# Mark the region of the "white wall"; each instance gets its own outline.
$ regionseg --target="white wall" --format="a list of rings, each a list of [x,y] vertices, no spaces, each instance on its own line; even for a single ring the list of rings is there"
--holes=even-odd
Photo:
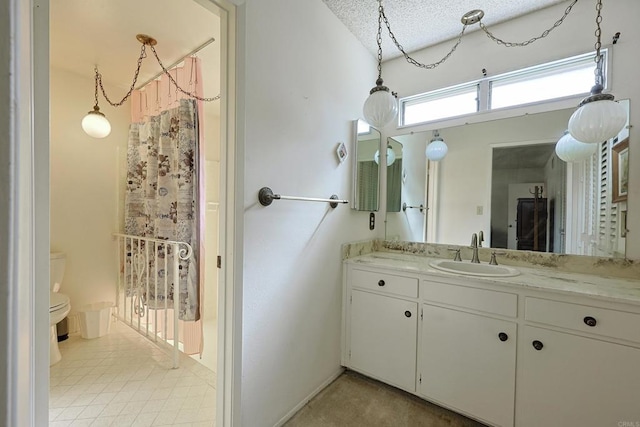
[[[68,258],[61,291],[71,298],[72,314],[83,304],[101,301],[115,301],[115,289],[117,278],[116,255],[116,243],[110,235],[121,228],[126,171],[125,167],[130,108],[128,103],[117,109],[111,107],[101,98],[100,107],[112,125],[112,133],[106,139],[94,139],[85,134],[80,125],[82,118],[93,106],[94,81],[82,76],[58,69],[51,69],[51,143],[50,147],[51,229],[51,250],[65,252]],[[106,86],[105,90],[116,99],[125,93],[125,89]]]
[[[375,231],[368,231],[368,212],[354,212],[345,204],[331,210],[326,204],[277,200],[270,207],[262,207],[257,200],[259,188],[269,185],[275,193],[314,197],[328,197],[334,193],[343,198],[351,198],[352,120],[361,116],[362,105],[375,81],[375,60],[320,0],[248,0],[241,11],[246,14],[244,33],[240,38],[246,38],[245,54],[240,60],[246,70],[240,103],[246,106],[239,116],[244,116],[244,148],[244,195],[245,216],[243,263],[242,426],[272,426],[287,416],[340,369],[341,306],[342,290],[341,243],[383,236],[380,217]],[[350,153],[349,161],[339,164],[334,151],[339,141],[347,143]]]
[[[595,23],[595,7],[593,2],[578,2],[564,23],[547,37],[525,48],[505,48],[490,41],[483,32],[477,31],[467,34],[455,53],[449,60],[434,70],[428,71],[411,66],[402,58],[386,62],[383,66],[383,76],[390,89],[398,92],[399,98],[481,78],[481,70],[486,67],[489,76],[593,50]],[[610,43],[614,32],[621,32],[621,38],[612,50],[612,91],[617,99],[631,99],[630,120],[631,126],[640,116],[640,111],[634,108],[640,98],[640,81],[637,77],[637,71],[640,66],[640,58],[637,54],[637,43],[640,38],[640,28],[637,24],[637,18],[640,14],[640,2],[633,0],[606,1],[603,10],[602,35],[604,44]],[[522,41],[540,33],[547,28],[563,14],[567,1],[557,5],[499,25],[491,26],[490,30],[503,39]],[[631,238],[627,239],[627,258],[640,259],[640,238],[633,238],[634,233],[640,234],[640,184],[630,187],[628,197],[628,226]],[[433,62],[438,60],[450,49],[452,41],[413,54],[418,61]],[[630,183],[640,182],[640,168],[632,166],[640,164],[640,149],[630,148]],[[640,128],[635,126],[630,129],[630,143],[632,147],[639,144]],[[384,132],[389,135],[403,133],[391,126]]]

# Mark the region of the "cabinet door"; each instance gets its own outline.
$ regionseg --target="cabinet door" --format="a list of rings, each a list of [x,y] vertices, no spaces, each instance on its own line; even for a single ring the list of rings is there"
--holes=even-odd
[[[431,400],[498,426],[512,426],[514,415],[515,372],[516,350],[516,323],[425,304],[423,308],[423,322],[420,359],[421,378],[420,393]]]
[[[415,392],[416,370],[417,328],[417,303],[356,290],[352,290],[350,332],[350,367],[408,391]]]
[[[640,350],[630,347],[529,326],[525,326],[521,335],[521,348],[519,352],[516,423],[517,427],[562,426],[634,426],[640,424]],[[533,345],[534,340],[538,342],[538,351]]]

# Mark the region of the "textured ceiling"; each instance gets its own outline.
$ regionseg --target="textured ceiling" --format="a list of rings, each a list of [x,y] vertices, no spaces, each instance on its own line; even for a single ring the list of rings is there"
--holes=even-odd
[[[387,0],[382,3],[392,30],[399,42],[407,52],[413,52],[449,39],[456,37],[463,28],[460,19],[466,12],[476,9],[481,9],[486,13],[482,21],[490,29],[491,25],[523,15],[565,1],[563,0]],[[378,2],[374,0],[322,0],[330,9],[361,42],[367,49],[377,56],[376,36],[378,23]],[[401,55],[390,39],[387,31],[383,23],[383,60],[390,59]],[[478,30],[478,23],[467,28],[467,32]],[[542,22],[540,32],[546,28]]]

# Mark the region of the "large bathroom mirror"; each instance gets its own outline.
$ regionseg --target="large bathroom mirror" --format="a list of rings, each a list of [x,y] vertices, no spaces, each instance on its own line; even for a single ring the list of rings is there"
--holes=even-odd
[[[565,163],[555,154],[555,144],[566,129],[568,120],[576,108],[572,108],[438,129],[449,149],[442,162],[427,162],[424,153],[432,132],[420,132],[392,137],[403,144],[405,179],[402,188],[402,199],[410,206],[424,205],[427,209],[407,209],[387,214],[386,239],[458,245],[469,245],[473,233],[483,232],[485,239],[483,246],[488,247],[598,256],[624,257],[626,237],[625,220],[627,209],[627,201],[613,193],[613,163],[629,135],[628,124],[616,138],[595,145],[592,157],[579,163]],[[623,105],[629,108],[629,100],[622,100]]]
[[[381,135],[379,131],[362,120],[355,120],[353,123],[354,144],[353,185],[353,198],[352,209],[360,211],[378,211],[379,205],[379,167],[376,155],[379,155],[379,149],[381,142]]]

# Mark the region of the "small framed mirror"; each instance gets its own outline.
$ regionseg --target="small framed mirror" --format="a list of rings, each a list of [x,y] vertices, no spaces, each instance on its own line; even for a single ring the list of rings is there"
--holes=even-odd
[[[378,211],[379,207],[379,165],[375,157],[379,150],[381,139],[381,135],[379,131],[371,126],[363,120],[355,120],[353,123],[354,145],[353,168],[354,172],[353,177],[353,198],[352,209],[360,211]]]

